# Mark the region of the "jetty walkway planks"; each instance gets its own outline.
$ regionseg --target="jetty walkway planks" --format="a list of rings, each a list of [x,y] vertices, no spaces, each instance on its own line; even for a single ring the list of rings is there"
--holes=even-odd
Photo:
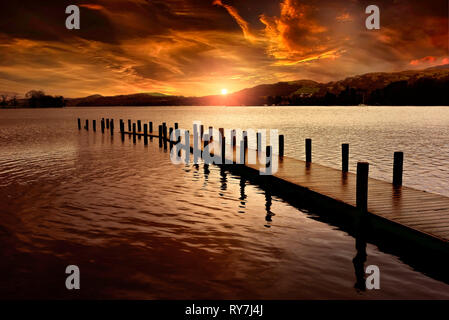
[[[444,196],[414,189],[403,186],[397,187],[388,182],[370,178],[368,178],[368,212],[372,214],[389,220],[404,226],[447,242],[449,241],[449,198]],[[278,171],[273,175],[278,178],[310,190],[354,207],[356,207],[356,174],[349,172],[345,172],[313,163],[307,163],[303,161],[287,157],[283,157],[279,162]]]

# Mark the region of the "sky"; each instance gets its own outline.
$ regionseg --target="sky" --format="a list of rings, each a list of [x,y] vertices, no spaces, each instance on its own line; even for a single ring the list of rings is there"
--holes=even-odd
[[[23,94],[32,89],[66,97],[80,97],[94,94],[111,95],[150,92],[189,96],[220,94],[224,88],[231,92],[261,84],[306,79],[324,82],[343,79],[349,76],[371,72],[388,72],[423,68],[449,63],[448,34],[448,2],[444,0],[369,0],[184,0],[105,0],[87,1],[45,0],[1,1],[0,42],[0,92]],[[65,27],[66,7],[73,4],[80,6],[80,30],[69,30]],[[380,30],[369,30],[365,27],[366,7],[373,4],[380,8]]]

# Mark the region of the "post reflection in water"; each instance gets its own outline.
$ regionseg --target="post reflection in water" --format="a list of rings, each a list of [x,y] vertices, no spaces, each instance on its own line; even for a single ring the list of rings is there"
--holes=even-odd
[[[241,200],[241,204],[244,206],[246,201],[245,200],[247,197],[245,193],[246,179],[242,177],[240,179],[240,196],[239,200]]]
[[[239,181],[240,191],[240,198],[239,196],[240,203],[239,208],[244,209],[246,208],[246,201],[247,195],[245,194],[246,180],[244,177],[240,177],[240,183]],[[237,212],[241,213],[245,213],[245,211],[244,210],[240,210]]]
[[[355,283],[354,288],[361,291],[366,291],[365,276],[365,269],[364,265],[367,259],[366,246],[367,246],[366,239],[366,222],[362,218],[357,228],[355,237],[356,255],[353,259],[353,263],[355,271],[356,279]]]
[[[267,223],[266,222],[265,227],[269,228],[271,227],[272,217],[272,216],[276,215],[271,211],[272,202],[272,198],[269,186],[265,191],[265,198],[266,202],[265,204],[266,214],[265,219]]]
[[[220,190],[222,191],[226,191],[227,189],[227,175],[226,171],[222,165],[220,168],[220,184],[221,182]],[[224,196],[224,192],[220,192],[219,194],[220,196]]]

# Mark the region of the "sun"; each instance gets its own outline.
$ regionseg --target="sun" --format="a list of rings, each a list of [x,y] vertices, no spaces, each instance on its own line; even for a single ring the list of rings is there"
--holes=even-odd
[[[228,94],[228,90],[226,88],[222,88],[224,89],[221,89],[221,94],[224,95]]]

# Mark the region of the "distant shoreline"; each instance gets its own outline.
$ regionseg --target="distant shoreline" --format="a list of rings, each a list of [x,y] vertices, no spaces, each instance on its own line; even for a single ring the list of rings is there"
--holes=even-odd
[[[232,108],[241,107],[250,108],[273,107],[279,108],[290,107],[330,107],[347,107],[349,108],[358,107],[362,109],[364,108],[377,107],[393,107],[397,108],[402,107],[449,107],[449,105],[384,105],[366,105],[362,106],[356,105],[296,105],[268,106],[263,105],[241,106],[234,106],[212,105],[208,106],[204,105],[151,105],[147,106],[137,105],[116,106],[104,105],[93,105],[91,106],[76,106],[54,107],[22,107],[24,106],[16,107],[1,107],[0,110],[11,110],[34,109],[48,109],[85,108],[122,108],[137,107],[142,108],[165,107],[201,107],[205,108],[212,107],[227,107]]]
[[[0,107],[0,110],[5,109],[9,109],[7,110],[14,109],[61,109],[65,107],[38,107],[20,106],[7,106],[5,107]]]

